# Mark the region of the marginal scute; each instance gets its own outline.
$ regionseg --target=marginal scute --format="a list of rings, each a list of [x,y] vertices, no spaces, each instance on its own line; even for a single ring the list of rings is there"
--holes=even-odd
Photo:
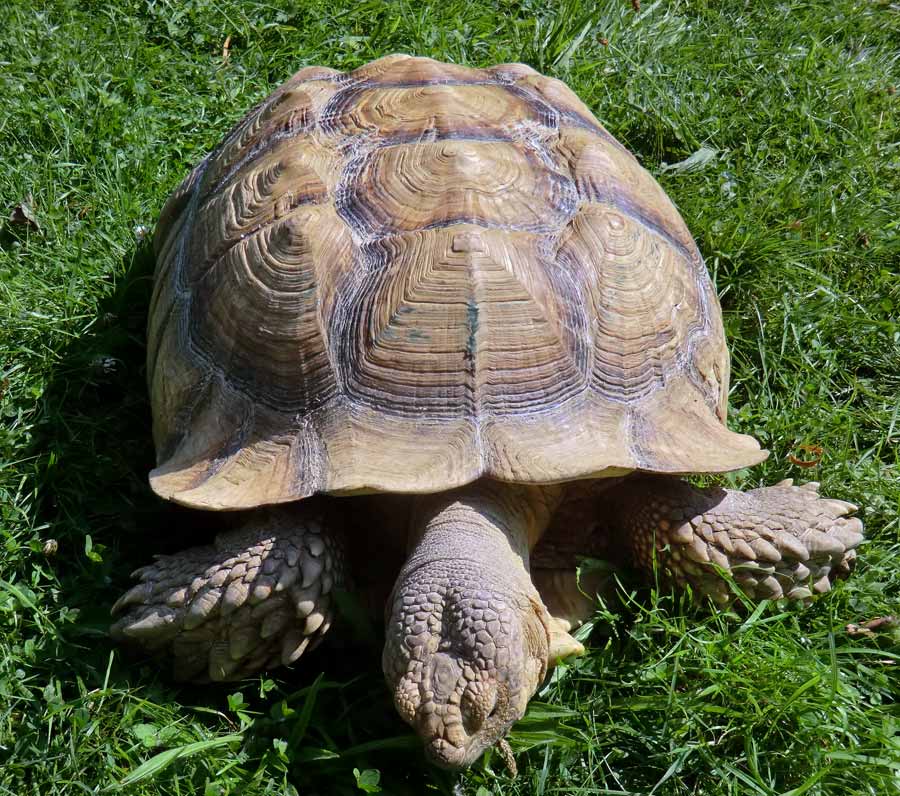
[[[168,198],[160,214],[155,230],[153,244],[155,253],[158,259],[158,265],[164,265],[169,263],[169,258],[165,256],[165,247],[177,238],[181,226],[186,221],[184,212],[195,191],[197,184],[204,173],[205,163],[201,163],[193,169]],[[156,274],[157,280],[160,275],[158,270]],[[158,280],[154,287],[158,287]]]
[[[716,296],[699,254],[677,211],[650,175],[610,136],[570,90],[522,65],[507,64],[484,70],[398,55],[380,59],[349,73],[307,66],[253,110],[175,192],[164,210],[156,238],[158,266],[148,331],[148,366],[158,463],[150,481],[159,495],[192,506],[227,510],[290,501],[318,492],[436,492],[483,478],[538,483],[615,475],[638,469],[655,472],[724,471],[754,464],[766,455],[751,438],[734,434],[724,425],[729,363]]]

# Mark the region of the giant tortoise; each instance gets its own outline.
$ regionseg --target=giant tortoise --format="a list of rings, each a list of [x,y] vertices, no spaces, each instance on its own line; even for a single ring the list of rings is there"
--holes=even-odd
[[[387,578],[383,668],[397,711],[420,735],[431,760],[447,767],[466,766],[508,733],[555,660],[583,649],[568,632],[585,614],[574,576],[578,554],[605,553],[723,604],[738,589],[755,598],[808,599],[850,568],[863,530],[852,505],[787,482],[747,492],[694,487],[679,476],[721,473],[757,464],[768,456],[754,439],[726,427],[729,363],[719,304],[699,251],[675,207],[655,181],[564,84],[517,63],[480,69],[395,54],[346,73],[306,66],[249,113],[171,194],[154,233],[157,264],[149,324],[147,360],[157,464],[149,478],[160,497],[207,512],[244,512],[210,544],[162,557],[135,573],[139,582],[117,602],[114,636],[173,659],[176,677],[224,681],[292,662],[321,639],[333,620],[335,590],[370,580],[374,566]],[[348,522],[342,508],[362,499],[377,507]]]

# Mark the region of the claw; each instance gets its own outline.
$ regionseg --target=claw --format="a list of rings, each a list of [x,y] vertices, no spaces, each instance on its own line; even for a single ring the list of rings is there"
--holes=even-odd
[[[159,575],[159,571],[155,563],[151,564],[145,565],[136,569],[131,572],[130,577],[134,579],[144,579],[146,575],[155,572]],[[157,578],[147,578],[153,580]]]
[[[310,642],[310,637],[304,635],[302,630],[296,629],[285,635],[282,647],[281,661],[283,665],[289,665],[295,662],[302,654]]]
[[[517,767],[511,747],[505,738],[501,738],[496,745],[497,750],[506,766],[511,778],[517,778]]]

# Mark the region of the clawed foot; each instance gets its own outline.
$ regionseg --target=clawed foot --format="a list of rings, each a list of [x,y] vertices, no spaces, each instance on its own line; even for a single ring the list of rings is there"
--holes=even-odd
[[[698,489],[678,480],[666,478],[642,478],[632,481],[614,497],[616,506],[628,528],[633,558],[644,569],[652,568],[654,555],[677,584],[690,583],[693,588],[723,604],[733,599],[722,573],[728,573],[750,598],[808,600],[813,594],[829,591],[835,579],[847,575],[855,562],[855,549],[863,539],[861,520],[850,516],[858,508],[848,502],[820,497],[815,481],[798,487],[790,479],[773,486],[742,492],[717,488]]]
[[[292,508],[259,510],[241,527],[218,535],[213,545],[193,548],[171,556],[157,556],[155,562],[132,573],[140,582],[118,600],[112,612],[121,616],[109,630],[116,640],[173,658],[174,676],[179,680],[214,681],[238,679],[261,670],[295,662],[305,650],[317,644],[332,623],[331,592],[342,576],[342,557],[338,540],[324,532],[319,519]]]

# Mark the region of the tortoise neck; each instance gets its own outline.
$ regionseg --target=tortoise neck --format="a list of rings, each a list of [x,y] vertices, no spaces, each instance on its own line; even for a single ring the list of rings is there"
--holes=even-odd
[[[527,574],[529,570],[529,553],[547,527],[552,513],[559,501],[562,489],[554,486],[546,487],[517,485],[485,480],[450,492],[425,497],[419,500],[413,511],[408,543],[409,557],[405,570],[438,558],[514,563]]]

